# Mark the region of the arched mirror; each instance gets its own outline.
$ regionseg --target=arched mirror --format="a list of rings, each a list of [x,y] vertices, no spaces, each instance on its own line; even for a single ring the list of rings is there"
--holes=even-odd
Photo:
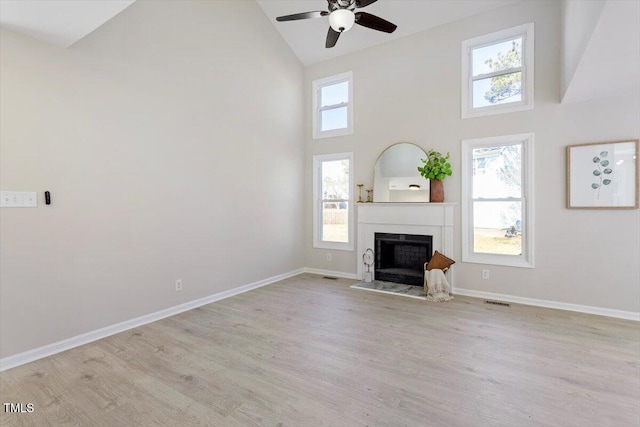
[[[429,202],[429,181],[422,177],[416,168],[422,165],[421,159],[427,158],[425,151],[413,143],[398,143],[389,147],[378,157],[374,171],[374,185],[373,202]]]

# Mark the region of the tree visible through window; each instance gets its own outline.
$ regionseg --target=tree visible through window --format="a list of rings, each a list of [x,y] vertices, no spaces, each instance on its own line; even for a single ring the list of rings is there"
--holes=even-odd
[[[462,97],[463,117],[512,111],[533,108],[533,23],[464,41],[463,46],[463,79],[469,83],[463,86]]]
[[[484,98],[491,104],[498,104],[510,99],[517,100],[521,99],[522,86],[521,85],[521,72],[510,73],[492,77],[489,91],[484,94]],[[517,40],[513,40],[511,48],[505,52],[498,51],[495,58],[489,57],[485,62],[493,73],[511,70],[515,69],[521,66],[522,62],[521,58],[522,48],[522,39],[518,38]]]

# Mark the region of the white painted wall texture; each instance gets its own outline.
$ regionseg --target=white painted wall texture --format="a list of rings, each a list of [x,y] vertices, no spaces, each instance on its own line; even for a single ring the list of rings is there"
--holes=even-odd
[[[454,174],[445,180],[446,201],[459,203],[461,195],[461,140],[502,135],[535,132],[536,211],[535,216],[535,269],[489,266],[461,262],[460,206],[457,211],[455,286],[465,289],[634,312],[640,312],[640,213],[636,210],[567,210],[565,206],[565,148],[568,144],[638,138],[640,134],[640,94],[632,93],[628,96],[560,105],[561,85],[562,3],[555,1],[524,2],[305,68],[306,102],[306,187],[310,189],[312,156],[316,154],[353,151],[355,156],[355,181],[371,189],[375,159],[387,146],[402,141],[416,143],[426,150],[431,148],[452,154]],[[535,21],[535,108],[529,111],[467,119],[460,119],[460,92],[461,42],[466,39]],[[311,137],[311,80],[353,70],[355,131],[353,135],[313,141]],[[360,256],[354,252],[333,251],[331,263],[326,261],[326,250],[313,249],[311,241],[311,199],[309,191],[306,202],[307,232],[307,267],[354,273]],[[490,280],[481,280],[481,268],[490,268]]]
[[[561,8],[562,26],[562,56],[561,71],[562,75],[561,82],[561,98],[564,98],[573,77],[599,20],[605,6],[606,0],[594,0],[590,1],[570,0],[563,0]]]
[[[303,267],[303,163],[302,66],[255,2],[175,2],[139,1],[68,50],[51,47],[4,30],[0,36],[0,174],[2,189],[39,191],[40,203],[37,209],[0,209],[0,357],[4,357],[152,312]],[[51,191],[53,204],[46,207],[42,200],[45,189]],[[174,291],[174,279],[183,279],[184,291]]]

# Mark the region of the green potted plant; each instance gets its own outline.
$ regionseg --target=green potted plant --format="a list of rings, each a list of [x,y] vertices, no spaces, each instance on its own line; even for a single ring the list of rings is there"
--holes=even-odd
[[[452,175],[451,165],[449,161],[450,155],[449,151],[444,157],[441,153],[434,150],[429,150],[426,159],[421,159],[424,165],[417,168],[423,178],[430,180],[430,202],[444,202],[444,190],[442,181],[448,176]]]

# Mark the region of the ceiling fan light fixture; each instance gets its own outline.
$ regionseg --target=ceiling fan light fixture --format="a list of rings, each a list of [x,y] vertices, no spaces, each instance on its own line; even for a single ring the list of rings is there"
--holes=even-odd
[[[332,12],[329,16],[329,20],[330,24],[334,31],[339,32],[343,32],[347,31],[352,28],[355,22],[355,15],[353,11],[346,9],[337,9]]]

